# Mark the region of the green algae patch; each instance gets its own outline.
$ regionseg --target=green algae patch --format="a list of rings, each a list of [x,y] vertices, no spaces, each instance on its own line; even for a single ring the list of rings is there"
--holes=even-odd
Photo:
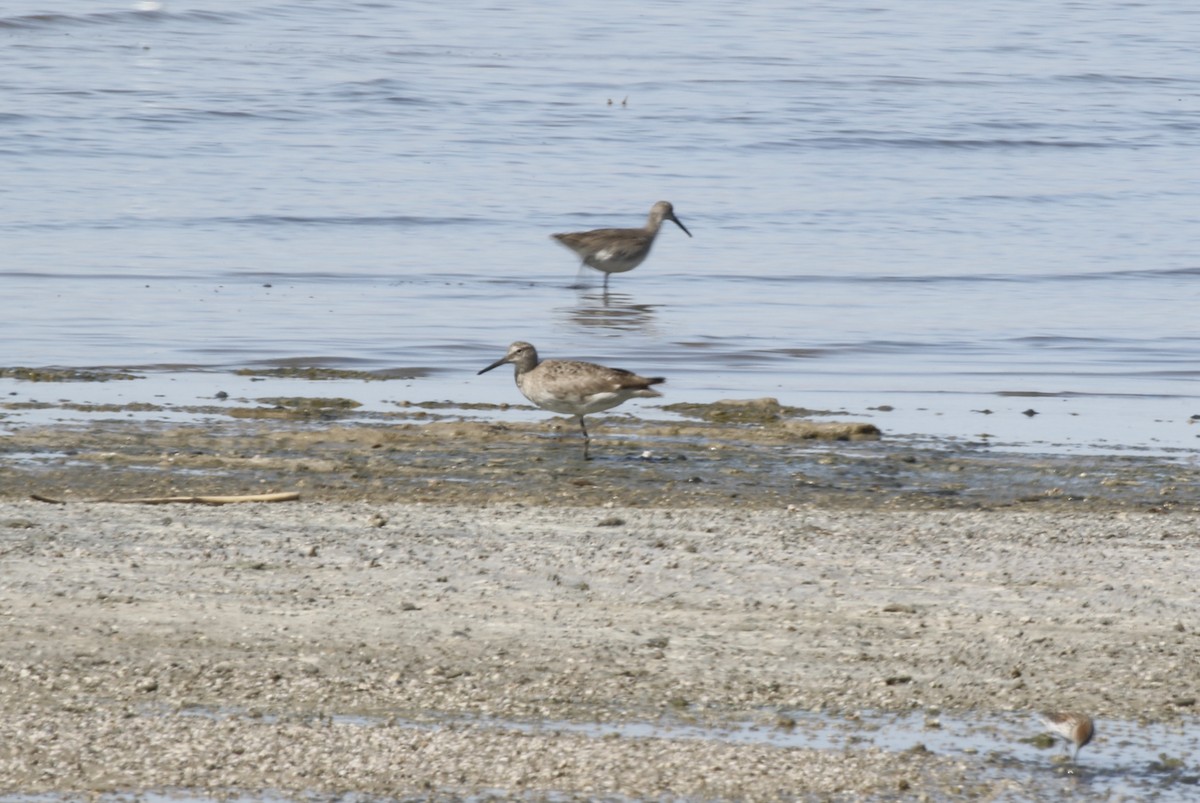
[[[41,410],[58,408],[58,405],[47,402],[6,402],[0,405],[0,408],[12,411]]]
[[[814,414],[811,410],[783,405],[773,398],[767,397],[756,399],[741,399],[723,400],[707,404],[695,403],[678,403],[667,405],[661,408],[670,412],[715,423],[748,424],[776,424],[788,418]]]
[[[1061,744],[1057,737],[1049,733],[1040,733],[1032,736],[1020,739],[1019,741],[1029,744],[1038,749],[1049,749]]]
[[[422,402],[402,401],[396,401],[392,404],[405,408],[413,407],[431,410],[447,409],[462,410],[493,410],[497,411],[516,410],[534,410],[539,409],[531,405],[526,405],[503,403],[486,403],[482,402],[470,403],[465,403],[450,401],[426,401]]]
[[[782,423],[783,430],[795,438],[805,439],[847,441],[856,440],[879,440],[882,436],[882,432],[873,424],[862,422],[827,422],[787,421]]]
[[[140,379],[145,377],[122,371],[115,371],[71,369],[14,367],[0,368],[0,378],[10,378],[32,382],[99,382]]]
[[[804,416],[833,414],[828,411],[818,411],[782,405],[776,399],[768,397],[759,399],[725,400],[707,404],[693,403],[679,403],[663,406],[664,410],[717,425],[758,425],[766,428],[759,430],[743,430],[743,433],[758,432],[765,438],[783,437],[787,439],[847,441],[856,440],[876,440],[882,437],[882,432],[873,424],[862,422],[816,422],[809,420]],[[744,433],[742,437],[753,437]]]
[[[225,410],[226,414],[234,418],[253,419],[293,419],[328,418],[360,407],[361,403],[351,399],[342,398],[302,397],[268,397],[257,399],[259,403],[272,406],[252,408],[242,407]]]
[[[65,403],[60,406],[61,409],[90,413],[150,412],[160,412],[167,409],[160,405],[144,402],[136,402],[125,404],[99,404]]]

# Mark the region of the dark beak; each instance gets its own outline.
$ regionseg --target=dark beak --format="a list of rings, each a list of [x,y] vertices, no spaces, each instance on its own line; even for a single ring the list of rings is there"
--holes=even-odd
[[[690,237],[693,237],[688,230],[680,220],[676,217],[673,214],[670,219],[674,222]]]
[[[477,372],[477,375],[480,375],[494,369],[503,364],[507,361],[507,356],[498,360],[481,370]]]

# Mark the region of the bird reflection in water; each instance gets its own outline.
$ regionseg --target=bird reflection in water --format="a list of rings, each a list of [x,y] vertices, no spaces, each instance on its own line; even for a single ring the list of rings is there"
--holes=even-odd
[[[653,326],[658,305],[634,303],[632,296],[622,293],[612,293],[600,290],[596,290],[589,292],[579,293],[577,305],[566,310],[570,322],[580,327],[608,329],[624,331],[645,331]]]

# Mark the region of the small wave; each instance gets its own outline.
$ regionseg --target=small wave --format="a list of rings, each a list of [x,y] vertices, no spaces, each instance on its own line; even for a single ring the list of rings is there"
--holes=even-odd
[[[154,23],[166,20],[189,20],[210,23],[232,23],[238,16],[234,14],[199,11],[175,13],[159,8],[148,7],[143,9],[129,9],[77,14],[50,12],[0,17],[0,29],[33,29],[63,27],[73,27]]]
[[[797,347],[793,348],[781,348],[765,350],[769,354],[776,354],[785,357],[790,358],[811,359],[829,356],[833,353],[831,349],[814,348]]]
[[[1109,399],[1115,398],[1132,399],[1180,399],[1193,398],[1187,394],[1143,393],[1107,392],[1101,393],[1068,391],[1050,392],[1022,390],[994,391],[994,396],[1010,398],[1078,398]],[[1091,376],[1111,376],[1111,374],[1083,374]],[[1119,376],[1133,376],[1128,374],[1120,374]]]
[[[108,18],[118,14],[122,16],[138,13],[131,11],[76,15],[52,12],[22,15],[0,18],[0,28],[26,29],[31,28],[41,28],[59,26],[77,26],[101,24]]]
[[[758,142],[744,147],[754,150],[793,148],[797,147],[823,149],[844,148],[958,149],[968,150],[1063,149],[1090,149],[1148,147],[1146,142],[1130,143],[1110,141],[1055,139],[975,138],[855,136],[823,136]]]
[[[116,116],[115,120],[149,124],[166,128],[176,124],[184,124],[208,118],[239,120],[245,119],[256,120],[293,121],[305,119],[308,115],[294,109],[249,110],[245,109],[193,109],[187,110],[168,111],[151,114],[142,113]]]
[[[864,86],[886,87],[893,86],[942,87],[958,87],[991,86],[1007,82],[1000,79],[938,76],[934,77],[926,76],[884,75],[872,77],[853,77],[843,78],[822,76],[782,77],[770,80],[770,84],[824,88],[856,88]],[[761,85],[764,80],[758,77],[739,78],[738,77],[698,77],[684,83],[708,87],[718,86],[736,88],[740,86],[748,87]],[[775,58],[741,57],[730,59],[732,64],[791,67],[795,63],[793,58]],[[709,57],[705,56],[697,60],[708,61]]]
[[[336,283],[345,285],[358,284],[368,285],[382,283],[391,284],[393,280],[391,276],[369,273],[340,271],[285,272],[254,270],[239,271],[231,270],[217,274],[211,278],[223,283],[234,284],[243,284],[247,283],[281,285]]]
[[[990,204],[1001,203],[1021,205],[1034,204],[1053,204],[1060,205],[1083,204],[1093,204],[1097,202],[1116,202],[1121,200],[1121,196],[1113,193],[1097,192],[1072,192],[1068,193],[1047,193],[1015,194],[993,193],[949,197],[944,199],[953,203],[979,203]]]
[[[710,282],[714,280],[776,284],[871,284],[890,285],[993,284],[1033,284],[1045,282],[1100,282],[1136,279],[1156,280],[1195,276],[1200,276],[1200,267],[1160,268],[1124,269],[1076,273],[1035,273],[1005,274],[995,273],[930,275],[874,274],[849,275],[845,274],[804,274],[751,276],[744,274],[706,274],[695,279]],[[679,277],[685,281],[692,277]]]
[[[1109,343],[1114,342],[1108,338],[1049,335],[1035,335],[1010,338],[1009,342],[1052,347],[1070,348],[1101,343]]]
[[[170,229],[208,228],[224,226],[340,226],[409,228],[472,225],[493,222],[485,218],[405,216],[325,216],[265,215],[189,218],[156,218],[134,217],[103,218],[63,221],[17,221],[0,223],[0,231],[69,230]]]
[[[799,284],[910,284],[923,285],[965,283],[1016,283],[1029,281],[1030,277],[1021,275],[977,274],[972,275],[962,274],[937,276],[895,275],[800,274],[784,275],[750,276],[742,274],[707,274],[693,279],[706,282],[719,281],[744,282],[786,285]],[[691,281],[694,277],[680,276],[681,281]]]
[[[432,106],[433,102],[427,98],[406,94],[412,88],[410,82],[389,78],[373,78],[359,81],[344,82],[333,86],[333,92],[339,99],[356,98],[377,99],[392,103]]]
[[[60,272],[11,270],[0,270],[0,278],[9,279],[33,279],[53,281],[66,281],[74,283],[135,280],[139,282],[161,281],[166,282],[178,282],[181,278],[194,280],[208,278],[202,275],[189,277],[174,273],[170,274],[161,274],[130,272],[126,273],[65,271]]]
[[[485,222],[480,218],[408,216],[404,215],[384,216],[310,216],[288,215],[251,215],[251,216],[202,219],[195,221],[200,222],[254,226],[383,226],[416,227],[473,224]]]
[[[1187,267],[1185,268],[1142,269],[1128,269],[1082,274],[1067,274],[1049,277],[1067,281],[1116,279],[1139,278],[1155,279],[1160,278],[1171,278],[1185,276],[1200,276],[1200,267]]]
[[[449,283],[480,285],[479,277],[473,274],[440,272],[435,275],[397,277],[393,274],[344,271],[289,271],[239,270],[159,273],[134,271],[124,272],[106,272],[6,270],[0,267],[0,280],[32,280],[80,285],[110,282],[134,282],[148,287],[159,284],[172,285],[183,283],[225,286],[264,285],[281,288],[299,285],[316,285],[329,284],[370,286],[374,285],[399,286],[443,286]],[[528,281],[514,282],[515,286],[528,286]],[[495,284],[500,282],[483,282],[483,284]]]
[[[1002,342],[1045,351],[1107,353],[1114,364],[1132,363],[1140,365],[1149,357],[1160,363],[1178,364],[1182,362],[1190,367],[1182,369],[1155,369],[1151,371],[1137,371],[1137,375],[1155,375],[1191,376],[1200,373],[1200,369],[1191,368],[1192,362],[1191,356],[1200,341],[1200,337],[1164,337],[1149,339],[1142,339],[1111,337],[1090,337],[1055,335],[1031,335],[1008,339]]]
[[[1200,267],[1186,267],[1182,268],[1134,268],[1076,273],[1053,273],[1004,276],[1005,280],[1031,283],[1036,282],[1103,282],[1117,280],[1143,279],[1147,280],[1170,279],[1191,276],[1200,276]]]
[[[1077,82],[1093,84],[1118,84],[1164,86],[1189,86],[1200,83],[1197,79],[1177,76],[1117,74],[1099,73],[1080,73],[1060,76],[1058,80],[1066,82]]]
[[[790,364],[798,360],[836,360],[859,355],[909,355],[918,353],[959,354],[978,353],[989,350],[988,344],[959,341],[870,340],[827,343],[818,346],[772,347],[747,347],[741,343],[721,339],[717,341],[679,341],[673,345],[678,349],[676,357],[700,350],[705,351],[704,363],[732,368],[764,364]],[[664,355],[659,361],[672,362],[671,355]],[[695,359],[684,356],[683,361],[688,362]]]

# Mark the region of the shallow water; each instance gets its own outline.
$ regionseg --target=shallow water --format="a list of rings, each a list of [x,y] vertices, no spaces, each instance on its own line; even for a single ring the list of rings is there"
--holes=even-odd
[[[1098,721],[1096,739],[1081,751],[1078,763],[1067,762],[1063,744],[1056,740],[1052,748],[1038,746],[1037,734],[1045,732],[1035,717],[1025,714],[950,715],[943,713],[892,714],[865,712],[846,717],[804,712],[786,714],[787,727],[777,724],[744,724],[722,727],[659,723],[522,723],[486,720],[479,725],[531,731],[562,731],[586,734],[597,738],[694,739],[789,748],[827,750],[879,749],[893,753],[923,748],[937,754],[959,758],[973,765],[983,779],[1010,779],[1068,797],[1104,795],[1111,799],[1180,799],[1200,787],[1200,728],[1195,724],[1150,724],[1118,720]],[[341,721],[367,724],[367,720],[348,718]]]
[[[1045,783],[1045,790],[1071,796],[1103,795],[1141,799],[1176,799],[1196,790],[1200,779],[1200,730],[1195,723],[1175,725],[1106,720],[1097,724],[1098,737],[1081,751],[1077,764],[1065,760],[1066,752],[1060,741],[1050,748],[1037,747],[1035,737],[1044,730],[1033,716],[1019,714],[963,716],[940,713],[882,714],[868,712],[844,718],[808,713],[788,715],[789,726],[747,725],[721,729],[685,726],[635,725],[567,727],[597,734],[614,733],[627,737],[715,739],[740,743],[826,750],[877,748],[891,752],[925,748],[937,754],[957,757],[976,765],[981,777],[1013,779],[1035,784]]]
[[[144,396],[175,393],[177,374],[299,363],[368,370],[412,367],[420,377],[398,391],[417,399],[521,401],[510,382],[473,375],[516,339],[531,340],[547,355],[591,359],[665,377],[671,401],[775,395],[785,404],[869,414],[887,404],[892,430],[971,438],[981,431],[1032,448],[1198,448],[1190,417],[1200,412],[1195,245],[1200,69],[1193,53],[1200,12],[1183,0],[1147,5],[1082,2],[1051,10],[1000,0],[953,8],[931,3],[718,4],[581,3],[516,11],[488,3],[438,4],[48,0],[0,15],[0,84],[10,102],[0,115],[0,173],[12,202],[0,212],[3,366],[130,366],[149,371]],[[601,291],[598,273],[579,274],[573,256],[547,238],[551,232],[639,224],[657,199],[671,199],[694,239],[668,224],[648,262]],[[27,384],[3,380],[0,393],[32,393]]]
[[[1081,751],[1078,762],[1069,762],[1060,741],[1050,747],[1038,746],[1036,736],[1045,730],[1028,714],[951,715],[943,713],[890,714],[865,712],[848,717],[806,712],[786,714],[786,728],[775,722],[717,727],[663,722],[635,722],[625,723],[525,722],[490,719],[411,721],[358,716],[332,716],[332,725],[432,729],[443,727],[474,727],[530,732],[568,732],[596,738],[699,740],[788,748],[834,751],[880,749],[891,753],[922,749],[961,760],[970,766],[979,781],[1009,780],[1018,783],[1022,792],[1061,799],[1186,800],[1200,787],[1200,729],[1195,724],[1150,724],[1118,720],[1097,721],[1097,738]],[[114,793],[94,798],[111,803],[132,798],[148,801],[192,801],[264,799],[228,793],[214,795],[188,790],[160,792]],[[339,800],[339,795],[270,793],[266,800]],[[55,803],[74,799],[69,795],[42,795],[11,797],[22,803]],[[221,718],[246,715],[240,712],[185,709],[179,715]],[[958,799],[929,789],[930,799]],[[501,797],[510,797],[508,790],[494,790]]]
[[[346,398],[361,404],[343,418],[373,423],[372,413],[395,413],[407,404],[443,403],[438,413],[469,419],[509,421],[544,421],[552,414],[531,409],[502,370],[494,377],[417,376],[386,381],[341,380],[313,381],[297,378],[241,376],[214,370],[142,372],[131,381],[47,383],[0,378],[0,434],[25,426],[94,425],[116,420],[183,424],[230,423],[222,410],[248,406],[272,407],[276,397]],[[954,393],[831,391],[790,395],[792,402],[818,412],[815,420],[860,421],[875,424],[889,441],[944,447],[967,443],[1019,453],[1057,453],[1162,456],[1194,466],[1199,457],[1200,420],[1187,412],[1194,408],[1186,398],[1116,398],[1099,395],[1054,396]],[[789,397],[779,387],[708,391],[680,388],[674,376],[661,401],[636,401],[609,413],[635,415],[642,419],[682,420],[662,407],[680,401],[707,403],[717,399],[772,395],[786,402]]]

